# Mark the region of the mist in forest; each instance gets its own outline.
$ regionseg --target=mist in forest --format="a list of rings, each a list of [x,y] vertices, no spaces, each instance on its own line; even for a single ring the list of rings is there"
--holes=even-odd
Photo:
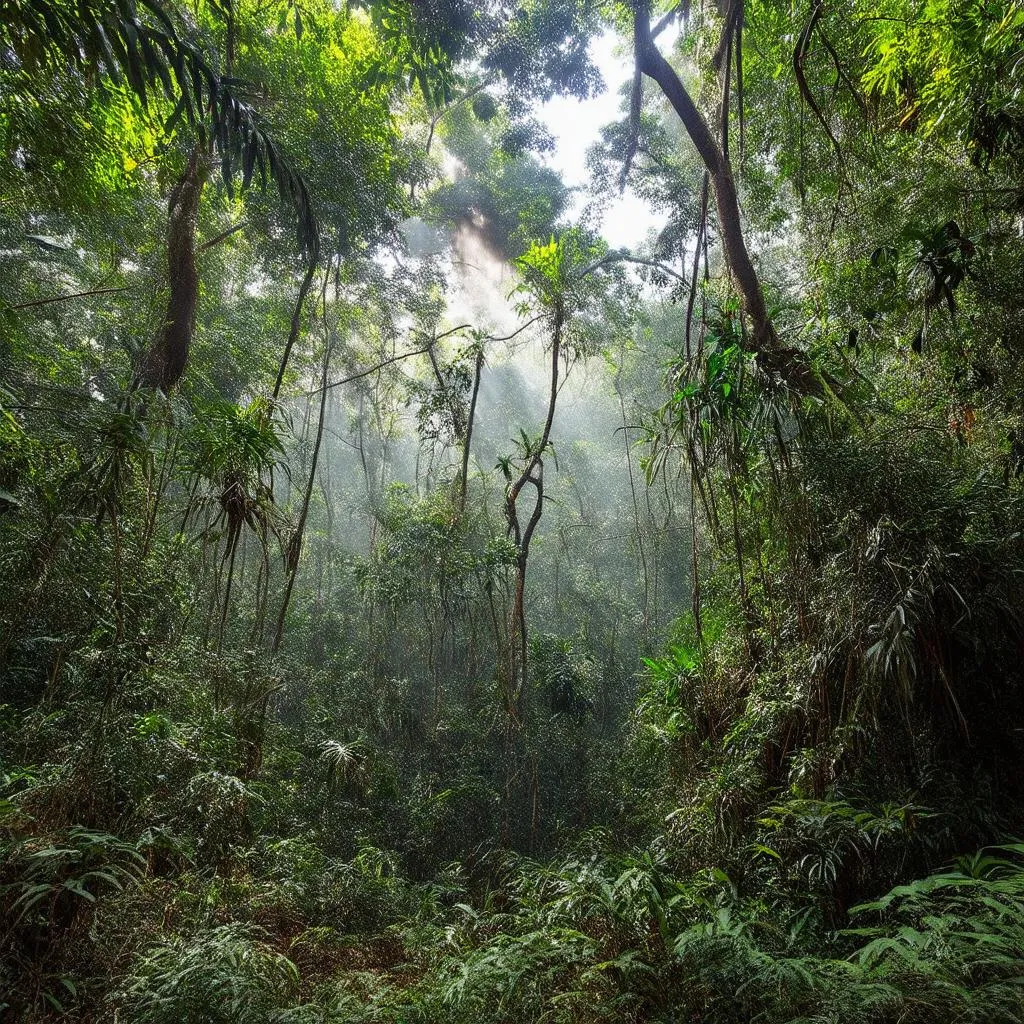
[[[887,8],[707,2],[618,6],[531,0],[268,4],[11,0],[0,19],[0,983],[0,1024],[794,1024],[1024,1024],[1024,240],[1023,4],[912,0]]]
[[[562,360],[551,450],[545,458],[545,502],[530,559],[526,606],[545,631],[567,636],[582,636],[617,661],[619,643],[644,647],[688,604],[689,537],[674,510],[681,506],[676,481],[649,490],[640,463],[638,421],[662,401],[656,389],[618,397],[616,373],[608,360],[596,357]],[[522,434],[535,438],[544,423],[549,395],[551,370],[549,342],[542,322],[522,328],[534,315],[517,313],[517,271],[491,250],[470,219],[446,234],[415,220],[404,227],[411,258],[443,263],[446,307],[437,334],[465,324],[470,327],[439,342],[436,354],[447,361],[466,345],[470,330],[485,332],[483,363],[470,457],[470,488],[497,533],[504,533],[504,480],[498,464],[516,453]],[[398,364],[396,369],[337,390],[330,403],[321,473],[336,508],[331,516],[334,543],[354,557],[366,557],[381,534],[375,511],[396,486],[423,499],[432,488],[449,486],[459,471],[460,446],[423,440],[410,407],[384,410],[397,380],[430,380],[430,363],[424,355]],[[395,343],[397,352],[415,347],[408,337]]]

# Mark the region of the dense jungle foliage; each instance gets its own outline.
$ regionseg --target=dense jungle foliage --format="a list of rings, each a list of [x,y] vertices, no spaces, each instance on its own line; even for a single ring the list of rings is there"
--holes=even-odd
[[[522,1024],[545,1022],[1021,1024],[1024,1014],[1024,7],[1019,0],[482,0],[0,0],[0,1022]],[[551,104],[600,98],[606,125],[587,153],[590,185],[570,188],[554,167]],[[601,217],[623,192],[650,214],[646,243],[627,249],[604,240]],[[606,90],[597,55],[616,46],[626,86]]]

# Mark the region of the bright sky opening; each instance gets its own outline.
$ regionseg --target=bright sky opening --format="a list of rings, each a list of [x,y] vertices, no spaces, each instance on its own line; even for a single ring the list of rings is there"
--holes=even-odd
[[[586,160],[588,149],[600,140],[600,129],[620,114],[615,98],[633,75],[633,56],[614,33],[606,32],[593,41],[590,52],[605,82],[606,90],[588,100],[558,96],[542,106],[538,115],[556,139],[556,148],[549,158],[550,165],[560,173],[566,185],[576,189],[572,211],[579,214],[586,202],[584,188],[590,183]],[[664,223],[664,215],[653,209],[628,187],[612,199],[603,215],[602,231],[610,246],[634,249],[643,243],[651,229],[659,229]]]

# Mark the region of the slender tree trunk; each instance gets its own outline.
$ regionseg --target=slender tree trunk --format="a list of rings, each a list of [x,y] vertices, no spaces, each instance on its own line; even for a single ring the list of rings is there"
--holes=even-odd
[[[217,640],[217,653],[221,652],[230,604],[233,583],[236,555],[243,527],[239,525],[238,532],[232,531],[229,535],[228,547],[225,553],[225,558],[227,562],[227,579],[222,607]]]
[[[299,336],[301,328],[303,306],[308,293],[312,285],[316,267],[316,258],[311,258],[302,282],[292,315],[289,336],[282,358],[272,395],[275,401],[279,396],[292,350]]]
[[[517,714],[521,724],[525,724],[529,708],[528,683],[528,635],[525,611],[525,589],[529,547],[532,535],[543,513],[543,461],[537,464],[537,476],[531,476],[529,481],[537,490],[536,502],[527,527],[518,545],[519,549],[516,561],[516,579],[509,640],[510,646],[510,681],[514,686],[517,676],[520,682],[517,704]]]
[[[690,485],[689,489],[691,528],[691,570],[692,574],[691,595],[691,605],[695,631],[699,647],[703,652],[704,646],[701,587],[699,557],[699,538],[695,497],[696,481],[696,474],[691,467]]]
[[[644,601],[643,608],[643,634],[645,649],[649,639],[650,587],[650,577],[637,496],[631,456],[627,421],[621,383],[621,377],[625,355],[623,351],[614,384],[620,406],[625,453],[633,510],[635,531],[643,578]]]
[[[283,638],[285,621],[293,590],[299,564],[305,528],[315,482],[324,429],[326,406],[329,390],[326,386],[333,340],[327,324],[326,292],[327,279],[325,275],[324,288],[323,313],[325,325],[325,345],[320,396],[320,406],[316,437],[312,454],[309,475],[298,522],[287,547],[287,584],[278,617],[272,653],[276,653],[279,649]]]
[[[146,521],[139,559],[143,563],[148,555],[155,532],[159,508],[172,474],[172,469],[177,456],[179,439],[176,433],[172,442],[168,437],[165,445],[155,492],[149,496]],[[170,433],[171,428],[168,424],[166,433]]]
[[[687,304],[685,335],[685,354],[688,361],[692,356],[692,344],[691,340],[694,309],[699,287],[699,275],[702,252],[706,237],[709,194],[709,175],[706,170],[703,176],[701,202],[701,211],[694,253],[694,259]]]
[[[467,498],[468,477],[472,438],[479,390],[484,360],[482,348],[476,356],[474,378],[463,444],[459,502],[459,516],[464,516]]]
[[[510,621],[508,648],[510,667],[510,686],[515,687],[518,679],[519,690],[517,704],[520,724],[525,724],[529,708],[529,701],[527,628],[525,613],[525,584],[530,542],[543,513],[543,455],[549,442],[557,402],[562,329],[564,320],[564,311],[559,299],[554,311],[551,363],[551,379],[547,415],[542,434],[522,473],[506,491],[506,517],[517,548],[515,593]],[[521,530],[516,501],[527,482],[537,489],[537,498],[525,531]]]

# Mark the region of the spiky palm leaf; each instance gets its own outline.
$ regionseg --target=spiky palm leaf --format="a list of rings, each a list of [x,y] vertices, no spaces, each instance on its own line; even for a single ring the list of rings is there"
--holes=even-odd
[[[69,65],[85,75],[106,77],[118,84],[124,82],[145,105],[157,93],[175,105],[166,127],[171,130],[184,119],[210,137],[220,157],[223,178],[230,195],[239,171],[245,189],[257,175],[264,183],[269,174],[284,201],[293,205],[298,217],[298,240],[303,250],[314,256],[319,249],[319,230],[306,183],[285,158],[260,121],[256,111],[236,95],[240,81],[220,76],[200,49],[187,40],[159,0],[111,0],[5,0],[0,6],[0,47],[14,55],[28,75],[47,68]]]

